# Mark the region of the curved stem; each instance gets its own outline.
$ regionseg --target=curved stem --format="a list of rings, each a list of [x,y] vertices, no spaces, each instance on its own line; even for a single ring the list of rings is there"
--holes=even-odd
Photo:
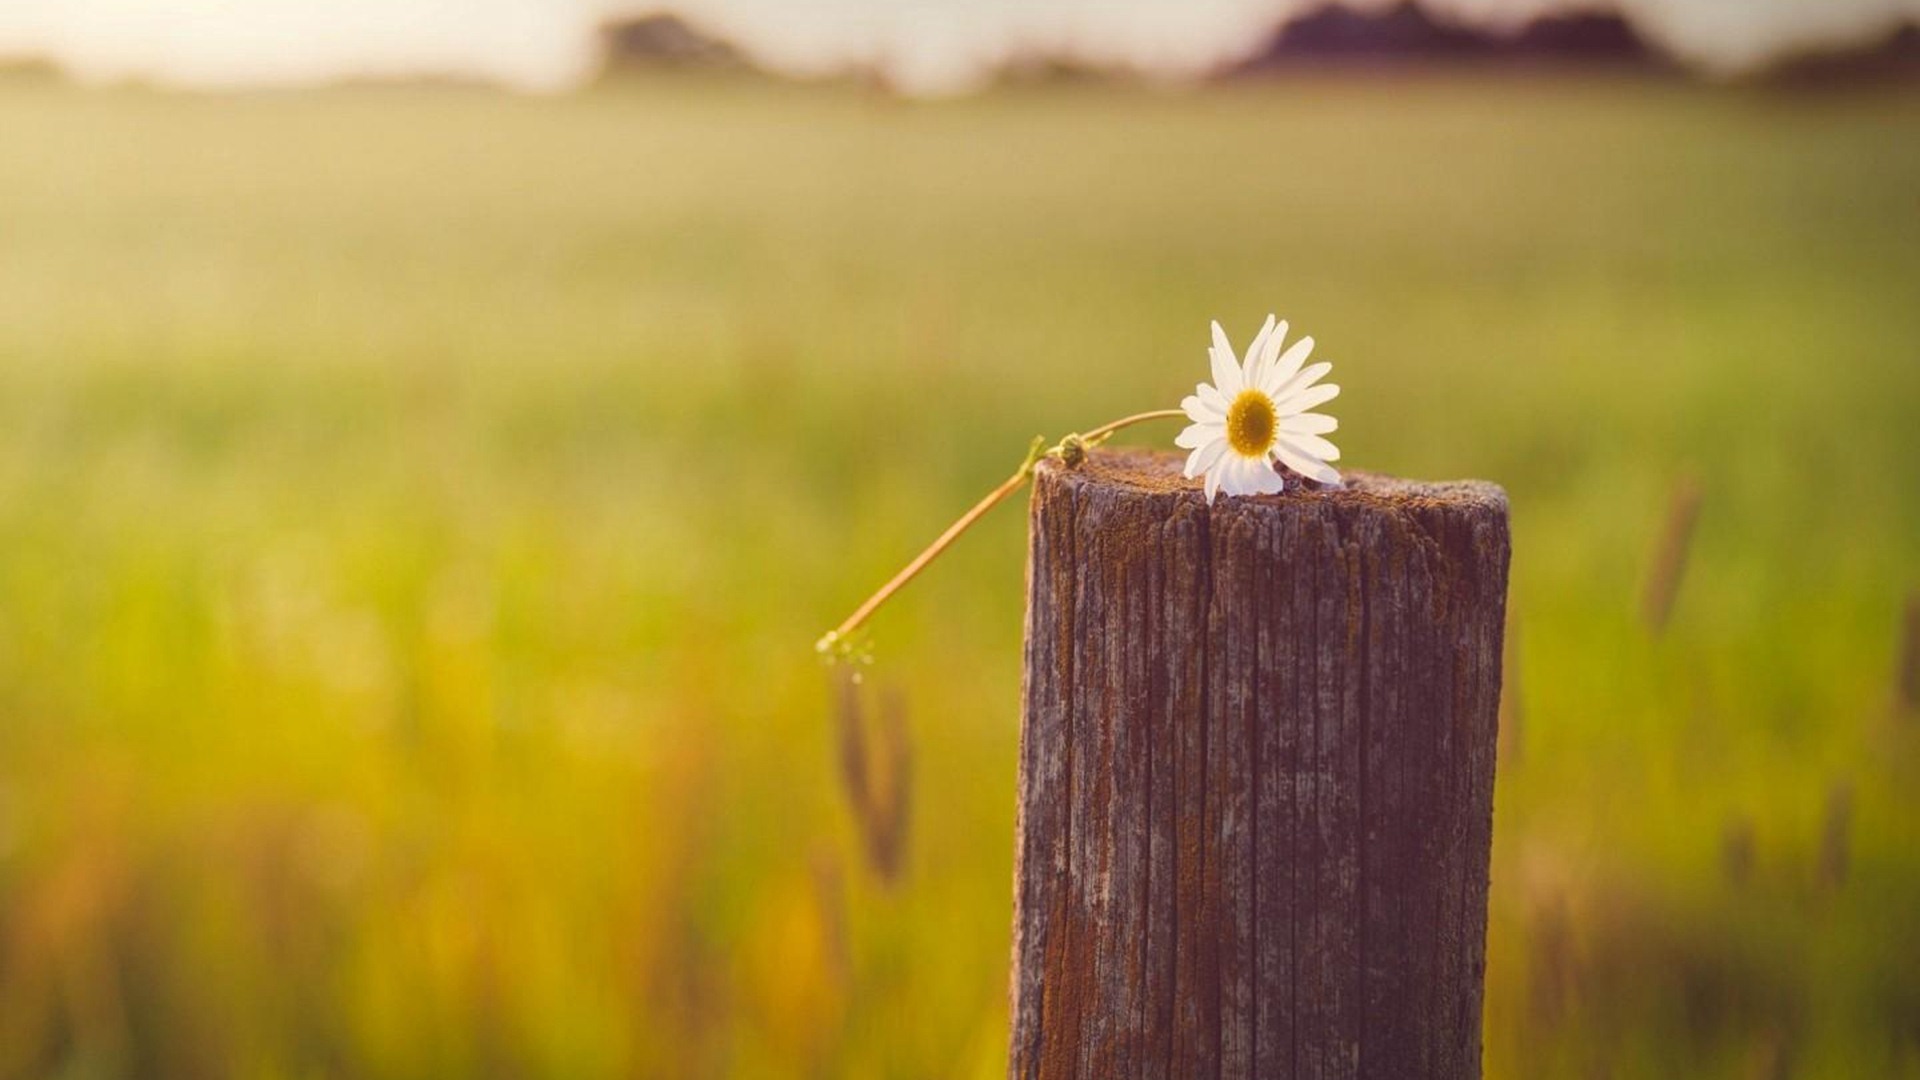
[[[1085,434],[1081,438],[1088,446],[1096,445],[1120,430],[1139,423],[1159,419],[1186,417],[1185,411],[1178,409],[1165,409],[1136,414],[1113,421]]]
[[[1044,439],[1036,439],[1026,459],[1014,473],[980,500],[834,629],[825,634],[816,644],[816,651],[830,653],[897,592],[909,582],[992,508],[1021,487],[1029,479],[1040,457],[1064,458],[1069,443],[1077,443],[1082,449],[1097,446],[1122,429],[1147,421],[1185,416],[1183,411],[1175,409],[1139,413],[1107,423],[1083,435],[1070,435],[1043,452]]]
[[[826,652],[856,629],[896,592],[910,581],[990,509],[1019,488],[1032,472],[1031,460],[978,502],[944,531],[939,537],[863,603],[841,624],[821,638],[816,647],[817,651]]]

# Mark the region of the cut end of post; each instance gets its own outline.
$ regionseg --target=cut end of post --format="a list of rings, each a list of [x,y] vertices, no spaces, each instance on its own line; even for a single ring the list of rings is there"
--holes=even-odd
[[[1397,478],[1364,471],[1344,471],[1341,486],[1322,485],[1289,473],[1286,492],[1274,495],[1216,497],[1215,508],[1226,502],[1256,506],[1279,506],[1303,500],[1328,500],[1351,504],[1447,507],[1493,511],[1504,517],[1509,509],[1507,494],[1499,484],[1477,480],[1430,482]],[[1053,460],[1040,461],[1036,473],[1050,480],[1101,485],[1141,494],[1185,494],[1204,506],[1206,502],[1201,479],[1183,476],[1184,455],[1144,449],[1092,450],[1077,467]]]

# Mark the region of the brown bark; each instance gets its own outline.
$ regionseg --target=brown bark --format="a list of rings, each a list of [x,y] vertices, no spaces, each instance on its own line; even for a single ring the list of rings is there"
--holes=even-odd
[[[1205,501],[1173,455],[1101,451],[1075,469],[1050,461],[1037,471],[1031,509],[1026,678],[1019,781],[1010,1075],[1017,1078],[1245,1077],[1476,1077],[1479,1065],[1491,808],[1509,541],[1505,494],[1489,483],[1421,484],[1352,473],[1347,490]]]

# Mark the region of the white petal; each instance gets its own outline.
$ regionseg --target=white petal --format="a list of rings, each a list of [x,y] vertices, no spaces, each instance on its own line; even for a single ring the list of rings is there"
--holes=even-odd
[[[1174,442],[1177,447],[1188,449],[1195,449],[1212,440],[1225,440],[1225,424],[1198,422],[1189,425],[1176,436]]]
[[[1284,491],[1284,478],[1272,465],[1264,456],[1251,471],[1257,494],[1276,494]]]
[[[1259,385],[1256,379],[1261,360],[1266,350],[1268,342],[1275,328],[1275,317],[1270,313],[1261,330],[1255,337],[1246,350],[1242,368],[1243,385],[1250,387]]]
[[[1269,381],[1266,385],[1277,387],[1295,374],[1313,350],[1315,340],[1310,336],[1304,336],[1279,357],[1269,374]]]
[[[1228,463],[1228,458],[1224,455],[1208,469],[1203,485],[1207,502],[1210,506],[1218,490],[1225,469]]]
[[[1257,493],[1257,485],[1255,475],[1249,466],[1258,464],[1253,460],[1234,454],[1228,456],[1225,462],[1225,474],[1221,485],[1222,491],[1231,496],[1243,496]]]
[[[1225,412],[1209,404],[1200,395],[1188,395],[1182,402],[1182,408],[1188,417],[1196,423],[1225,423]]]
[[[1237,361],[1230,352],[1225,353],[1213,348],[1209,354],[1210,363],[1217,390],[1230,399],[1244,389]]]
[[[1184,470],[1184,476],[1190,479],[1208,471],[1228,448],[1226,439],[1219,439],[1202,445],[1194,450],[1187,460]]]
[[[1292,446],[1285,437],[1276,443],[1275,451],[1286,465],[1297,473],[1324,483],[1338,483],[1339,477],[1337,470]]]
[[[1294,393],[1287,398],[1277,402],[1279,412],[1284,415],[1303,413],[1338,396],[1341,388],[1336,384],[1321,384]]]
[[[1213,471],[1217,474],[1215,483],[1220,492],[1228,496],[1238,495],[1238,480],[1239,456],[1230,450],[1215,466]]]
[[[1338,429],[1338,421],[1333,417],[1325,414],[1313,413],[1300,413],[1282,417],[1279,422],[1279,431],[1284,434],[1310,434],[1325,435]]]
[[[1284,380],[1272,392],[1274,397],[1279,400],[1310,387],[1331,370],[1331,363],[1321,362],[1307,367],[1293,376]]]
[[[1209,354],[1214,385],[1229,398],[1239,393],[1244,387],[1235,355],[1220,324],[1216,320],[1212,325],[1213,344]]]
[[[1312,456],[1324,462],[1339,460],[1340,452],[1336,445],[1329,441],[1316,435],[1303,433],[1283,433],[1281,438],[1298,451]]]
[[[1220,390],[1209,384],[1201,383],[1196,388],[1196,394],[1205,403],[1215,410],[1224,418],[1230,408],[1231,400]]]
[[[1251,385],[1264,388],[1277,361],[1289,327],[1287,321],[1281,319],[1266,341],[1256,371],[1256,379]]]

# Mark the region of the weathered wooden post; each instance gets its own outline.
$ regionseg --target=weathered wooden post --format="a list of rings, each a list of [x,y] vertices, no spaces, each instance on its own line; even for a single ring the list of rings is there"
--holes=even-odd
[[[1287,1077],[1461,1078],[1478,1076],[1491,813],[1509,540],[1506,496],[1490,483],[1418,484],[1355,473],[1347,491],[1205,501],[1172,454],[1096,452],[1077,468],[1047,461],[1038,471],[1031,505],[1029,591],[1016,865],[1011,1076],[1018,1078]]]

